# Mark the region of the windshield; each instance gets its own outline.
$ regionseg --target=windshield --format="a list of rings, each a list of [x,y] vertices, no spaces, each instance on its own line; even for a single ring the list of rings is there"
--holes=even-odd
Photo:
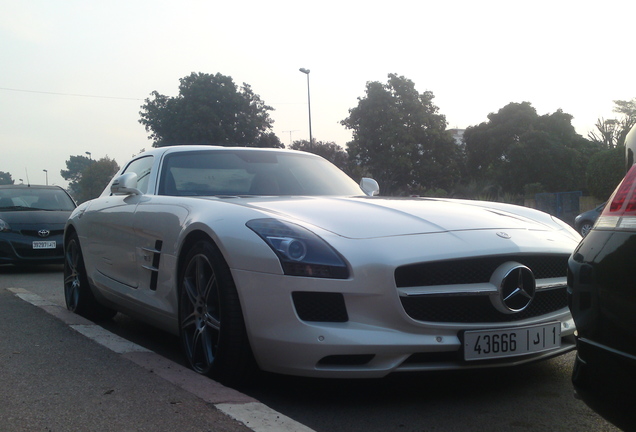
[[[8,210],[36,210],[59,211],[71,211],[75,208],[75,204],[64,190],[56,188],[42,188],[22,186],[18,186],[13,188],[4,188],[0,189],[0,209],[5,211]]]
[[[316,156],[292,153],[251,150],[215,150],[209,151],[186,152],[169,154],[164,161],[159,190],[159,195],[193,196],[200,195],[205,196],[216,195],[245,196],[256,195],[287,196],[291,195],[314,196],[328,195],[337,196],[362,195],[361,189],[353,180],[329,162]]]

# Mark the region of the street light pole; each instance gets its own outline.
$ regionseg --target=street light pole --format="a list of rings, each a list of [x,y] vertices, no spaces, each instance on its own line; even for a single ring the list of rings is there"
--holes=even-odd
[[[311,111],[310,94],[309,77],[310,69],[300,68],[299,71],[307,75],[307,84],[308,102],[309,124],[310,148],[313,144],[312,130],[311,117]]]
[[[84,153],[87,154],[89,156],[89,160],[93,161],[92,160],[92,153],[87,151]]]
[[[43,171],[45,172],[46,180],[46,185],[48,185],[48,170],[44,169]]]

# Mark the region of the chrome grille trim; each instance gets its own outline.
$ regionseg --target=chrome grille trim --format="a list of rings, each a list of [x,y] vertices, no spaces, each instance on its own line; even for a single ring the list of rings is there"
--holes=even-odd
[[[397,290],[400,297],[413,297],[436,296],[476,296],[497,294],[497,287],[490,283],[478,283],[474,284],[462,284],[444,285],[398,288]],[[561,278],[549,278],[536,280],[536,291],[564,288],[567,284],[566,276]]]

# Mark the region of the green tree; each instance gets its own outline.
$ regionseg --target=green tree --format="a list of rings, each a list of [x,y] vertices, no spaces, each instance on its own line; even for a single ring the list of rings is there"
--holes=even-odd
[[[383,194],[389,195],[419,193],[426,189],[449,188],[459,178],[459,149],[446,129],[447,123],[444,115],[439,114],[439,108],[433,104],[434,94],[429,91],[419,94],[411,80],[395,74],[388,74],[388,83],[370,82],[366,83],[366,96],[358,99],[357,107],[350,109],[348,117],[340,123],[353,132],[353,140],[347,144],[347,151],[351,160],[367,175],[374,177],[379,182]]]
[[[318,155],[329,161],[342,170],[348,173],[348,153],[341,147],[333,142],[329,142],[315,141],[311,143],[307,140],[299,140],[294,142],[290,145],[290,149],[304,151]]]
[[[82,172],[96,161],[84,156],[78,155],[76,156],[70,156],[69,160],[66,161],[67,170],[61,170],[60,174],[65,180],[69,181],[68,189],[74,197],[81,192],[80,190],[79,183],[82,177]]]
[[[112,159],[106,157],[94,162],[83,170],[80,178],[78,182],[78,191],[73,195],[77,202],[80,203],[93,199],[99,196],[119,169],[119,165]]]
[[[274,109],[265,104],[249,85],[244,83],[240,89],[236,86],[231,77],[218,74],[193,73],[180,79],[179,96],[169,97],[154,91],[141,108],[139,121],[150,134],[154,147],[185,144],[212,144],[232,146],[269,147],[284,147],[271,130],[273,121],[268,113]]]
[[[589,193],[600,200],[607,200],[623,178],[625,171],[625,152],[624,147],[615,147],[615,148],[604,150],[597,153],[591,157],[587,167],[586,177]]]
[[[585,189],[584,175],[587,162],[590,156],[600,149],[599,145],[594,145],[577,133],[571,123],[573,117],[559,110],[552,114],[539,116],[529,102],[508,104],[497,112],[488,115],[488,121],[467,129],[464,133],[466,156],[466,165],[468,176],[472,181],[497,185],[503,193],[523,194],[527,185],[550,192]]]
[[[626,136],[636,123],[636,98],[629,101],[619,100],[614,101],[615,106],[613,111],[621,115],[619,119],[607,119],[599,118],[595,126],[597,131],[588,132],[588,138],[592,141],[607,149],[624,146]]]
[[[14,180],[12,178],[11,174],[7,172],[0,171],[0,185],[10,185],[14,184]]]

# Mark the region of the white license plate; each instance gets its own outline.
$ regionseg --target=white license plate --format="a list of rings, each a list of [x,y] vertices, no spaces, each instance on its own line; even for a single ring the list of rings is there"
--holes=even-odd
[[[56,247],[56,241],[33,241],[32,245],[33,249],[55,249]]]
[[[464,360],[474,360],[502,358],[534,353],[550,350],[561,347],[561,338],[560,333],[561,327],[559,322],[542,325],[491,330],[469,331],[464,332]]]

